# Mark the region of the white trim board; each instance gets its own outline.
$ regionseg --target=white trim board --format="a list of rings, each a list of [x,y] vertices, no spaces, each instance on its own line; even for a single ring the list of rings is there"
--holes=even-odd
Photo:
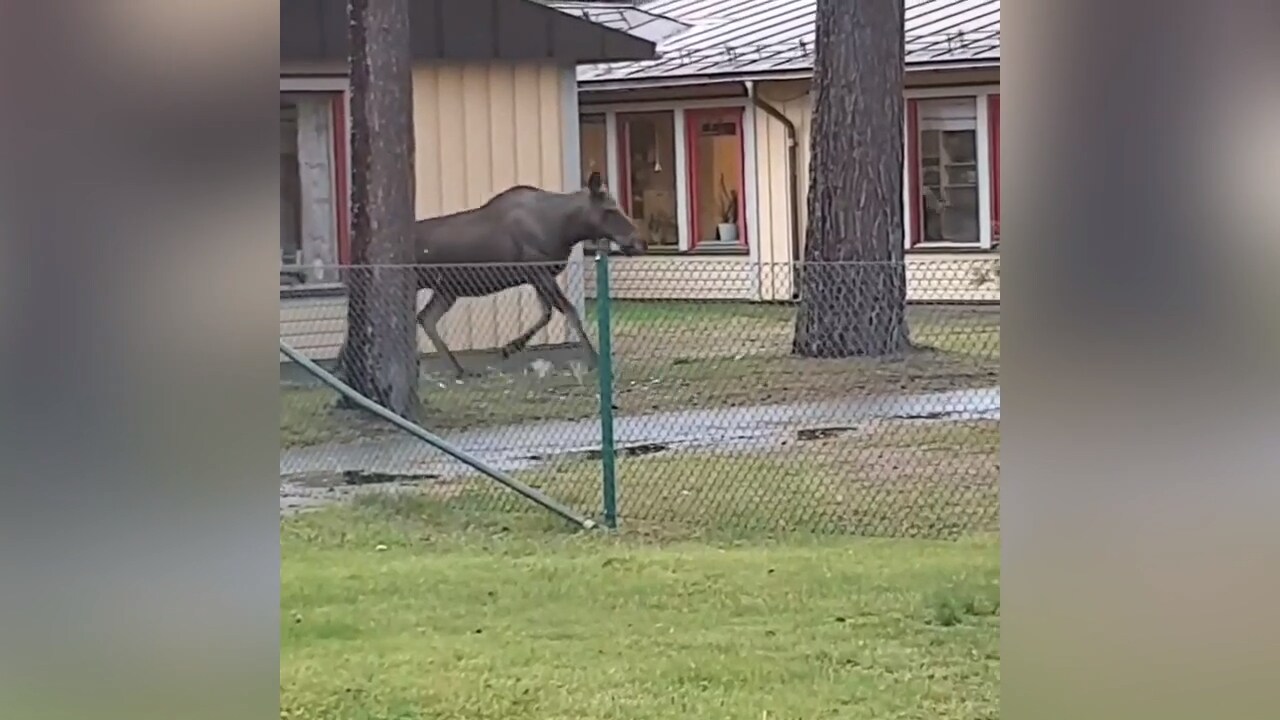
[[[922,88],[905,88],[903,97],[911,99],[948,98],[952,97],[959,98],[972,97],[1000,92],[998,83],[991,84],[946,86]]]
[[[310,76],[282,76],[280,78],[280,92],[348,92],[350,88],[349,78],[344,76],[338,77]]]
[[[687,138],[687,121],[684,107],[678,107],[673,110],[675,164],[674,162],[677,223],[678,248],[679,252],[688,252],[692,245],[692,230],[689,219],[689,212]]]
[[[986,251],[993,247],[993,227],[991,214],[992,208],[991,167],[989,109],[989,94],[984,92],[976,99],[976,122],[978,130],[976,134],[977,174],[978,191],[977,196],[980,246]]]
[[[562,156],[562,190],[567,193],[580,190],[581,146],[576,67],[570,66],[561,70],[560,88],[561,96]],[[577,244],[570,255],[566,276],[568,296],[581,317],[585,314],[585,294],[584,255],[582,244]]]

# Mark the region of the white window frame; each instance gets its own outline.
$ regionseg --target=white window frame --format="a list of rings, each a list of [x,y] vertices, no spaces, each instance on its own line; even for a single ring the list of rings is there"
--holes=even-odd
[[[280,78],[280,93],[291,93],[321,92],[325,93],[342,92],[346,107],[343,115],[346,126],[341,129],[347,145],[346,154],[348,161],[348,176],[346,185],[348,189],[347,203],[350,204],[350,167],[351,149],[350,145],[351,135],[350,129],[351,121],[351,98],[349,77],[343,76],[282,76]]]
[[[334,132],[342,132],[346,143],[347,173],[346,183],[342,183],[346,191],[346,196],[334,200],[345,204],[349,212],[351,201],[351,168],[350,125],[351,121],[350,108],[350,81],[346,76],[294,76],[280,75],[280,94],[341,93],[346,106],[343,115],[345,126],[341,128],[335,128]],[[340,281],[334,282],[305,284],[294,286],[281,285],[281,292],[287,292],[291,296],[305,296],[313,293],[324,294],[345,288],[345,284]],[[335,234],[335,242],[339,242],[342,230]]]
[[[977,160],[979,243],[970,243],[913,241],[913,203],[917,202],[911,182],[912,169],[920,161],[910,151],[912,144],[908,119],[903,117],[904,159],[903,185],[904,235],[905,251],[910,252],[920,250],[941,250],[988,251],[993,249],[992,201],[991,182],[992,175],[990,145],[989,96],[1001,92],[998,84],[924,88],[908,88],[904,93],[905,101],[950,98],[971,98],[975,101],[976,145]]]
[[[678,252],[684,256],[717,259],[748,257],[754,263],[759,257],[761,239],[759,235],[757,157],[755,114],[749,100],[742,98],[722,98],[658,102],[582,104],[579,109],[580,114],[604,114],[606,122],[606,138],[607,178],[610,188],[620,188],[620,159],[617,154],[618,140],[617,114],[665,111],[672,112],[674,125]],[[685,113],[688,109],[742,108],[743,112],[743,172],[745,219],[747,234],[747,246],[745,253],[699,252],[695,249],[689,219],[688,159]]]

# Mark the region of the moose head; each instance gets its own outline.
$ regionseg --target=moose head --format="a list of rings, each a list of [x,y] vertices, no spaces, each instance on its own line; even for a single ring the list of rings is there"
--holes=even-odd
[[[601,174],[597,171],[590,175],[584,195],[587,203],[585,215],[586,221],[594,237],[609,240],[617,244],[623,253],[630,256],[643,254],[648,249],[635,224],[622,210],[615,199],[603,184]]]

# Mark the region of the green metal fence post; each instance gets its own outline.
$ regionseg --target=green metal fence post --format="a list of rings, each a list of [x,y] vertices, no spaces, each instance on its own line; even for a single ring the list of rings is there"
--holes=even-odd
[[[595,259],[596,281],[596,305],[598,341],[599,412],[600,416],[602,447],[601,451],[604,522],[609,529],[617,529],[616,464],[613,427],[613,372],[611,339],[611,321],[610,274],[608,255],[608,244],[602,249],[597,247]]]

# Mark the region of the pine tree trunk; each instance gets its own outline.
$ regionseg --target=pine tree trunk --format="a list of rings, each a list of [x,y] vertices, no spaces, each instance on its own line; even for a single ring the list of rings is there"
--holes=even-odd
[[[418,373],[415,275],[407,265],[414,261],[411,236],[413,220],[413,161],[412,90],[408,0],[349,0],[352,161],[352,244],[353,266],[348,273],[348,334],[339,358],[343,379],[363,394],[406,419],[419,420]]]
[[[903,144],[904,0],[817,0],[816,54],[813,87],[814,102],[806,242],[800,277],[801,295],[792,352],[807,357],[895,356],[909,347],[905,308],[906,280],[903,259]]]

